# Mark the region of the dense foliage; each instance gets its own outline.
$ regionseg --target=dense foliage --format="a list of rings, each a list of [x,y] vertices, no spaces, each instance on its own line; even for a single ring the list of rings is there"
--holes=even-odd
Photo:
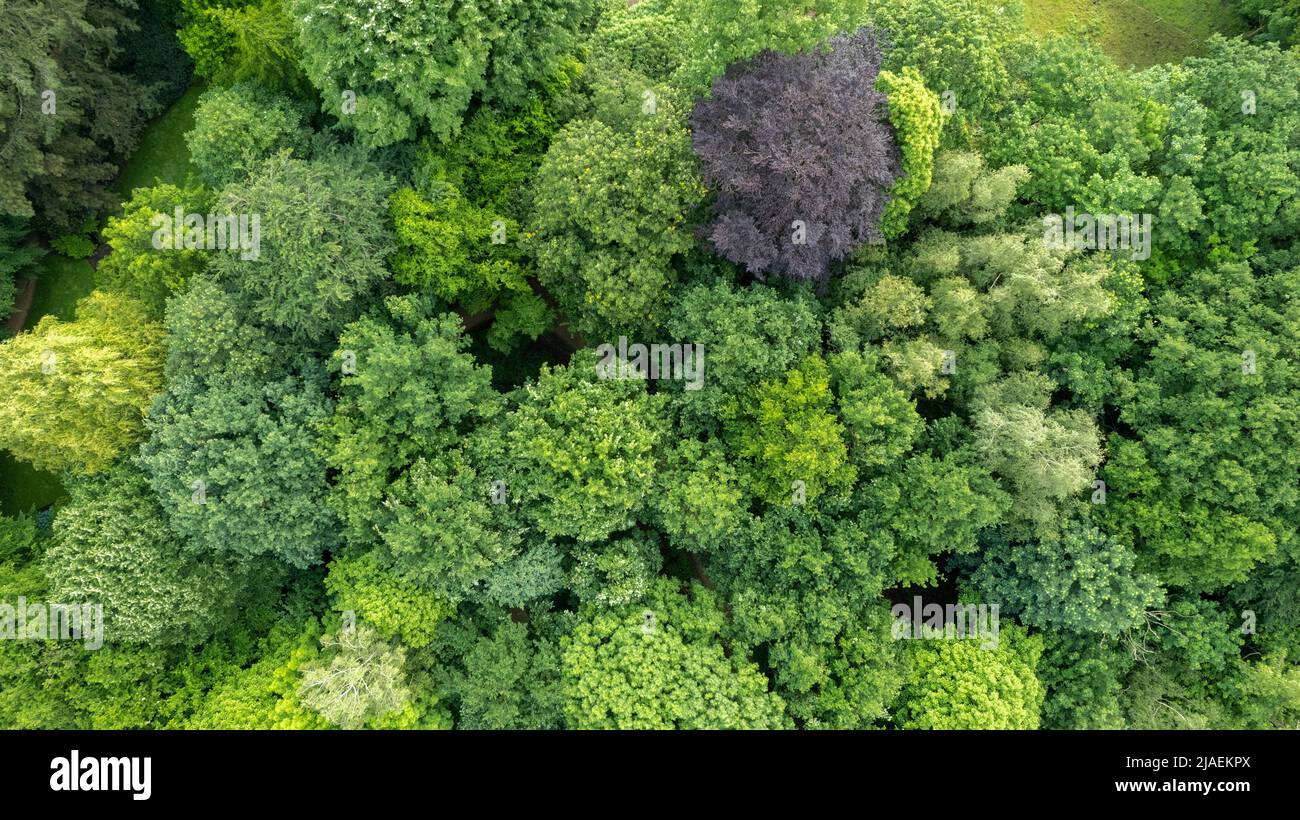
[[[0,601],[102,606],[103,646],[0,628],[0,728],[1296,728],[1300,718],[1300,68],[1294,2],[1243,2],[1259,29],[1250,39],[1213,37],[1180,63],[1127,71],[1083,38],[1030,35],[1020,7],[949,0],[148,0],[0,0],[0,161],[0,314],[22,307],[0,346]],[[58,488],[49,501],[31,502],[9,476]]]

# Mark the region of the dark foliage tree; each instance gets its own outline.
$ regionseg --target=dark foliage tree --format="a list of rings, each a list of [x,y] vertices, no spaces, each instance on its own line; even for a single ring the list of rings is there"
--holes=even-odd
[[[194,64],[178,37],[174,22],[181,8],[181,0],[140,0],[131,17],[135,27],[119,39],[125,62],[131,75],[142,85],[157,88],[157,101],[163,109],[171,106],[183,94],[191,82]]]
[[[765,52],[750,62],[733,64],[714,84],[712,97],[698,103],[692,117],[693,142],[706,181],[716,190],[715,219],[707,235],[717,252],[762,278],[772,275],[808,280],[824,279],[830,262],[842,259],[858,246],[880,238],[879,222],[888,199],[887,192],[901,171],[901,156],[888,120],[884,94],[873,88],[884,54],[874,31],[862,29],[851,35],[829,38],[822,48],[791,56]]]
[[[0,160],[7,171],[0,180],[0,213],[23,217],[36,216],[35,227],[51,231],[66,231],[79,225],[88,214],[115,206],[118,198],[109,185],[116,171],[114,162],[134,149],[146,120],[159,110],[158,86],[146,87],[123,71],[123,36],[137,29],[129,14],[136,4],[131,0],[42,0],[38,2],[4,2],[0,7],[0,77],[4,77],[0,103]]]

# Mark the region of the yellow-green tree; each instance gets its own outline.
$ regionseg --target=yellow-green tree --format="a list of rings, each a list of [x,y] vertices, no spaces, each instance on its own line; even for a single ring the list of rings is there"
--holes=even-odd
[[[1010,627],[1004,629],[996,646],[991,646],[986,635],[978,639],[950,640],[940,639],[918,640],[909,645],[911,668],[909,679],[903,690],[895,717],[901,728],[942,729],[1038,729],[1044,691],[1035,671],[1042,649],[1041,639],[1036,636],[1026,637],[1023,631]]]
[[[728,656],[717,636],[726,620],[712,592],[696,584],[686,596],[671,579],[660,579],[648,592],[644,600],[609,610],[592,603],[581,608],[575,630],[562,640],[562,667],[566,724],[572,728],[637,729],[780,728],[785,725],[783,700],[767,690],[767,682],[757,667],[740,654]]]
[[[113,250],[96,268],[97,281],[107,289],[120,291],[138,299],[155,315],[161,315],[168,296],[184,287],[205,266],[207,250],[199,248],[157,248],[154,241],[160,226],[155,220],[161,215],[171,219],[177,205],[191,213],[201,213],[207,210],[208,193],[200,188],[180,188],[166,183],[148,188],[137,188],[123,205],[122,215],[109,217],[102,238]]]
[[[939,145],[940,134],[945,120],[945,114],[937,95],[926,87],[922,75],[909,65],[898,74],[883,70],[878,76],[876,87],[887,95],[890,121],[894,129],[901,154],[903,175],[893,184],[892,195],[881,218],[881,230],[886,238],[896,237],[906,231],[908,215],[916,201],[930,186],[934,165],[934,155]]]
[[[46,315],[32,330],[0,345],[0,445],[38,468],[93,473],[105,468],[116,456],[142,435],[143,417],[154,396],[163,387],[161,330],[139,302],[122,295],[96,291],[79,302],[73,322]]]

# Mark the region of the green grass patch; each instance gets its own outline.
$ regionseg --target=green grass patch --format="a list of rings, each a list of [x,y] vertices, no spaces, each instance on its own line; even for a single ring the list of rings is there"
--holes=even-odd
[[[64,489],[55,475],[35,469],[27,462],[19,460],[6,451],[0,449],[0,513],[11,515],[43,509],[64,497]]]
[[[94,271],[89,261],[82,259],[73,259],[51,252],[38,263],[40,271],[32,305],[25,326],[30,329],[45,315],[54,315],[60,319],[68,321],[73,319],[77,301],[91,292],[94,287]]]
[[[1247,31],[1246,21],[1224,0],[1026,0],[1026,19],[1031,30],[1038,34],[1058,32],[1091,37],[1118,66],[1140,68],[1164,62],[1180,62],[1184,57],[1201,53],[1204,41],[1216,31],[1229,36]]]
[[[183,135],[193,127],[195,109],[203,88],[199,83],[190,88],[172,107],[147,128],[136,151],[126,163],[117,179],[116,188],[125,201],[135,188],[153,186],[157,181],[182,186],[194,171]]]

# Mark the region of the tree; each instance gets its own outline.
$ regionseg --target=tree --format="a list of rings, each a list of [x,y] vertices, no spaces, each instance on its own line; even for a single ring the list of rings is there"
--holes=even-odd
[[[164,320],[166,356],[165,365],[166,382],[174,389],[186,384],[186,390],[197,390],[211,380],[227,376],[249,381],[262,381],[284,370],[285,363],[294,361],[294,352],[275,340],[263,329],[247,321],[245,307],[237,297],[224,290],[209,277],[198,277],[168,301]]]
[[[400,283],[419,287],[446,301],[460,304],[468,315],[480,313],[501,302],[487,340],[495,348],[507,353],[521,336],[534,341],[551,324],[551,310],[529,283],[517,244],[520,233],[518,225],[468,203],[452,185],[443,183],[430,186],[437,189],[428,200],[412,189],[399,189],[390,200],[389,209],[399,245],[393,259],[394,279]]]
[[[5,2],[0,39],[0,74],[6,78],[6,91],[0,97],[0,157],[8,170],[0,181],[0,214],[35,219],[36,227],[49,232],[66,231],[80,225],[91,214],[115,207],[120,201],[110,185],[116,174],[116,161],[133,151],[145,123],[161,109],[156,94],[160,86],[145,87],[121,69],[123,36],[136,28],[129,15],[135,4],[126,0],[36,0],[35,2]]]
[[[118,454],[142,437],[144,416],[154,396],[162,387],[162,329],[150,320],[143,306],[129,297],[97,290],[77,304],[77,318],[69,323],[47,315],[30,331],[0,344],[0,381],[7,387],[0,401],[0,445],[40,469],[93,473],[107,467]]]
[[[686,227],[689,211],[702,200],[705,190],[693,172],[688,131],[682,124],[669,99],[658,102],[654,114],[641,115],[630,125],[619,129],[599,120],[574,120],[555,136],[533,183],[532,247],[540,283],[553,295],[573,330],[604,341],[657,326],[667,313],[670,288],[677,278],[673,258],[686,253],[694,244]]]
[[[319,639],[322,633],[321,623],[314,617],[301,622],[286,618],[276,622],[258,642],[258,651],[252,661],[217,683],[184,727],[192,729],[264,728],[269,729],[321,729],[329,726],[324,716],[304,706],[299,691],[302,668],[319,658]]]
[[[773,289],[757,284],[741,287],[722,282],[711,284],[694,284],[682,290],[665,324],[670,338],[698,345],[705,351],[707,389],[673,391],[671,395],[682,412],[687,429],[716,430],[719,426],[718,417],[728,396],[738,396],[759,382],[779,378],[820,348],[821,325],[816,304],[806,293],[785,299]]]
[[[1281,656],[1294,657],[1300,655],[1300,627],[1290,615],[1300,597],[1300,585],[1297,581],[1297,565],[1293,562],[1275,562],[1257,567],[1245,582],[1234,585],[1225,591],[1224,600],[1236,613],[1253,612],[1256,620],[1254,633],[1248,637],[1249,650],[1258,652],[1263,656]]]
[[[594,8],[589,0],[565,0],[559,3],[536,0],[510,0],[501,4],[448,3],[420,0],[396,16],[382,0],[348,0],[323,7],[309,0],[287,0],[295,21],[304,70],[322,96],[325,110],[351,125],[369,147],[381,147],[412,138],[421,128],[445,142],[458,133],[470,101],[478,94],[486,101],[517,107],[527,99],[529,84],[553,74]],[[444,78],[433,88],[427,83],[427,77]],[[356,107],[347,105],[347,91]]]
[[[1300,225],[1294,211],[1300,195],[1300,164],[1294,142],[1299,126],[1286,114],[1300,104],[1300,80],[1296,80],[1300,61],[1294,50],[1283,51],[1274,43],[1251,45],[1239,38],[1232,41],[1219,36],[1209,39],[1204,56],[1191,57],[1176,70],[1153,70],[1142,76],[1147,90],[1169,108],[1168,145],[1160,170],[1165,181],[1160,214],[1170,222],[1160,242],[1174,255],[1198,266],[1209,249],[1232,254],[1229,258],[1247,259],[1257,249],[1288,248]]]
[[[497,480],[509,504],[542,533],[550,537],[568,536],[580,542],[599,542],[628,527],[649,507],[660,447],[668,437],[662,397],[648,395],[643,379],[601,379],[596,374],[596,357],[587,350],[577,352],[567,366],[543,366],[536,382],[522,390],[516,404],[498,425],[477,438],[475,450],[484,492]]]
[[[384,262],[394,245],[383,218],[383,204],[390,190],[388,178],[340,156],[306,162],[281,152],[257,166],[245,181],[228,186],[216,197],[215,213],[259,217],[259,236],[251,253],[246,249],[216,254],[209,263],[215,279],[247,302],[250,318],[285,335],[291,341],[313,345],[335,338],[345,323],[360,314],[371,291],[389,276]]]
[[[1194,595],[1174,595],[1163,610],[1153,613],[1147,629],[1135,631],[1132,637],[1132,652],[1139,660],[1126,679],[1119,699],[1129,726],[1136,729],[1169,728],[1223,728],[1243,723],[1238,712],[1248,668],[1241,656],[1243,638],[1240,620],[1217,602]],[[1260,707],[1269,708],[1263,701],[1245,706],[1257,715]]]
[[[967,3],[959,0],[870,0],[858,7],[858,12],[880,30],[889,32],[891,49],[885,56],[884,69],[897,74],[909,65],[924,76],[930,88],[941,93],[954,109],[952,123],[946,127],[944,141],[949,145],[969,137],[973,128],[986,127],[1000,118],[1009,98],[1011,80],[1006,62],[1007,54],[1024,33],[1023,13],[1015,6],[1001,7]]]
[[[986,224],[1000,217],[1014,200],[1019,187],[1031,174],[1024,165],[1009,165],[996,169],[987,169],[982,154],[967,151],[947,150],[935,154],[931,184],[921,195],[917,204],[919,214],[931,222],[949,227],[960,227]]]
[[[1241,725],[1265,729],[1284,729],[1295,725],[1300,718],[1300,673],[1293,664],[1287,664],[1285,655],[1267,657],[1256,663],[1244,666],[1242,670],[1243,681],[1239,684],[1240,698],[1238,708],[1241,714]]]
[[[644,599],[662,568],[663,559],[658,534],[651,531],[636,529],[626,535],[615,537],[602,544],[582,544],[573,550],[573,565],[567,586],[580,601],[606,607],[619,607]]]
[[[139,300],[155,315],[161,315],[168,295],[180,290],[206,266],[206,251],[199,248],[158,247],[155,242],[159,227],[158,218],[174,219],[174,208],[180,207],[186,213],[206,213],[209,194],[201,188],[179,188],[167,183],[148,188],[137,188],[123,205],[123,215],[110,217],[102,233],[103,239],[113,251],[101,261],[96,271],[98,281],[106,288],[119,291]]]
[[[1208,590],[1243,580],[1257,563],[1297,554],[1300,503],[1288,479],[1299,469],[1295,431],[1300,412],[1300,373],[1286,351],[1295,349],[1300,332],[1292,307],[1300,270],[1257,269],[1246,263],[1226,263],[1185,273],[1180,283],[1155,299],[1138,337],[1148,351],[1121,403],[1120,418],[1134,435],[1113,434],[1104,479],[1118,491],[1103,510],[1111,527],[1132,539],[1142,568],[1153,571],[1170,584]]]
[[[676,582],[660,578],[643,601],[612,610],[593,605],[584,606],[572,633],[561,640],[565,722],[573,729],[612,728],[628,729],[779,728],[784,724],[782,699],[768,692],[763,675],[750,663],[736,654],[728,658],[715,640],[724,620],[711,592],[695,584],[687,596],[678,591]]]
[[[440,625],[456,613],[456,605],[431,590],[402,578],[387,565],[379,551],[362,552],[348,550],[334,556],[329,564],[325,584],[334,601],[336,610],[347,613],[371,626],[386,639],[399,639],[403,645],[414,650],[422,649],[435,639]]]
[[[904,682],[905,671],[898,642],[892,639],[884,607],[870,609],[866,616],[850,620],[832,640],[818,661],[794,651],[775,659],[781,666],[781,685],[778,690],[787,702],[789,712],[801,728],[855,730],[877,727],[888,718],[890,706]]]
[[[892,467],[902,456],[910,451],[924,429],[924,423],[910,397],[881,372],[879,358],[873,354],[865,355],[856,351],[840,351],[830,355],[828,363],[832,389],[837,401],[838,416],[844,429],[849,459],[863,476]]]
[[[945,395],[965,414],[976,415],[987,402],[982,398],[1000,378],[1032,381],[1058,348],[1083,351],[1099,370],[1108,366],[1098,356],[1117,350],[1109,337],[1132,328],[1141,296],[1131,296],[1117,265],[1104,258],[1052,249],[1038,232],[985,232],[979,228],[1002,220],[1025,170],[1011,166],[987,173],[977,155],[943,152],[937,159],[934,185],[918,202],[915,215],[956,229],[916,226],[912,240],[897,247],[863,249],[853,260],[829,295],[833,307],[828,324],[832,347],[847,351],[879,344],[882,368],[908,392],[919,391],[932,400]],[[1077,335],[1091,333],[1087,344]]]
[[[872,87],[884,56],[873,32],[864,28],[851,36],[832,37],[821,49],[790,57],[767,52],[750,63],[736,63],[714,84],[711,96],[699,102],[691,117],[693,144],[705,179],[717,192],[709,238],[717,252],[761,278],[780,276],[805,280],[824,280],[830,263],[844,258],[858,246],[881,237],[880,224],[890,188],[902,173],[900,154],[889,125],[884,94]]]
[[[1099,642],[1095,636],[1050,631],[1042,633],[1045,649],[1038,667],[1038,674],[1045,691],[1042,715],[1042,729],[1122,729],[1127,725],[1118,700],[1124,678],[1133,664],[1133,657],[1117,641]]]
[[[262,381],[248,380],[234,373],[217,375],[206,384],[190,379],[175,383],[158,399],[148,418],[150,437],[141,447],[137,462],[145,469],[173,528],[194,553],[244,559],[267,554],[298,568],[313,565],[339,542],[338,521],[326,503],[326,467],[317,452],[316,428],[330,415],[330,405],[324,394],[322,373],[309,371]]]
[[[332,724],[344,729],[359,728],[368,721],[402,709],[412,697],[404,680],[405,649],[383,641],[370,627],[360,625],[352,629],[342,629],[321,637],[321,656],[303,665],[299,695],[304,706],[318,713]]]
[[[1160,191],[1161,182],[1154,166],[1168,120],[1168,110],[1146,92],[1140,81],[1113,63],[1095,44],[1065,36],[1054,36],[1036,44],[1028,38],[1001,44],[1005,68],[1012,74],[1010,88],[1003,84],[999,96],[982,91],[973,96],[957,91],[958,114],[977,98],[1001,108],[983,123],[989,130],[979,140],[979,147],[993,165],[1024,164],[1030,172],[1020,188],[1021,205],[1011,210],[1014,217],[1036,220],[1045,213],[1064,214],[1067,207],[1091,214],[1144,213]],[[1088,83],[1077,91],[1068,89],[1076,77],[1090,77]],[[992,8],[975,12],[991,16]]]
[[[534,612],[527,623],[518,623],[501,610],[485,607],[462,612],[441,631],[435,647],[436,658],[432,674],[437,689],[447,695],[457,713],[456,726],[461,729],[556,729],[564,727],[563,700],[559,636],[567,630],[574,613]]]
[[[655,519],[674,547],[693,552],[711,551],[733,535],[744,519],[747,499],[740,474],[728,459],[724,444],[718,438],[703,442],[686,437],[675,446],[661,464],[658,475],[658,489],[655,495]]]
[[[1263,23],[1259,28],[1263,30],[1260,36],[1286,44],[1294,45],[1300,41],[1300,8],[1294,0],[1239,0],[1233,4],[1255,23]]]
[[[486,599],[501,606],[523,609],[542,599],[549,598],[564,589],[566,578],[562,554],[556,546],[548,541],[523,546],[518,555],[497,567],[489,577],[483,594]]]
[[[482,478],[465,462],[451,456],[439,459],[437,467],[421,459],[390,486],[376,528],[383,555],[389,559],[397,575],[433,592],[454,603],[473,593],[497,566],[515,555],[515,540],[495,527],[493,508],[489,501],[490,483]]]
[[[184,136],[191,160],[205,184],[216,190],[229,183],[243,181],[246,176],[266,159],[287,149],[300,159],[305,158],[309,131],[305,123],[302,107],[291,99],[271,93],[252,83],[240,83],[229,87],[213,86],[202,94],[194,113],[194,125]]]
[[[526,625],[506,621],[502,623],[490,638],[483,638],[465,657],[465,678],[458,691],[460,699],[460,729],[558,729],[561,719],[559,691],[559,652],[555,642],[530,642]]]
[[[301,58],[294,23],[287,10],[285,0],[182,0],[183,28],[176,34],[194,62],[196,74],[220,84],[255,82],[268,89],[297,93],[307,91],[307,84],[299,63]]]
[[[465,301],[479,310],[491,304],[495,291],[504,286],[527,289],[527,284],[507,238],[519,235],[518,226],[496,217],[493,213],[472,207],[453,186],[445,186],[429,200],[406,187],[394,193],[389,205],[399,244],[393,263],[396,282],[430,291],[439,298],[448,302]],[[494,232],[503,238],[503,242],[494,242]]]
[[[585,96],[586,66],[575,57],[565,57],[552,73],[540,79],[528,101],[520,107],[506,110],[490,106],[479,106],[467,119],[463,129],[456,139],[446,143],[428,137],[421,141],[410,177],[418,184],[446,183],[460,192],[469,203],[484,210],[523,223],[530,211],[529,195],[531,179],[546,153],[551,137],[565,122],[589,104]]]
[[[0,516],[0,562],[28,563],[35,553],[38,531],[34,519],[28,514],[20,514],[16,516]]]
[[[1163,592],[1156,577],[1134,571],[1135,557],[1131,550],[1092,525],[1073,521],[1061,534],[1035,542],[1010,543],[999,538],[986,548],[982,562],[971,578],[972,588],[981,600],[1000,600],[1003,613],[1017,616],[1022,623],[1039,628],[1116,635],[1144,623],[1146,612],[1162,604]]]
[[[881,524],[892,545],[888,576],[898,585],[932,586],[940,579],[934,558],[943,553],[963,554],[978,551],[981,531],[1004,520],[1011,501],[988,471],[978,465],[976,456],[964,445],[938,458],[926,452],[913,453],[889,470],[858,487],[858,500],[867,515]]]
[[[380,506],[389,485],[422,456],[433,457],[449,449],[481,423],[495,416],[504,406],[491,384],[491,369],[477,364],[466,351],[469,343],[458,316],[434,313],[427,300],[412,296],[386,298],[384,314],[364,317],[345,327],[331,365],[341,371],[337,403],[324,431],[325,461],[338,475],[331,492],[331,505],[345,523],[348,540],[363,544],[372,543]]]
[[[596,72],[616,71],[620,68],[627,69],[646,79],[647,83],[667,81],[688,55],[682,51],[682,38],[687,29],[675,15],[678,10],[673,3],[651,0],[628,5],[604,4],[588,43],[588,64]],[[706,77],[701,91],[706,90],[711,77]],[[695,6],[697,26],[700,5]]]
[[[898,74],[882,70],[877,77],[877,87],[887,96],[890,122],[894,129],[901,156],[901,176],[895,182],[881,219],[881,233],[886,238],[894,238],[906,229],[908,215],[918,198],[926,194],[931,184],[935,152],[938,148],[945,115],[938,96],[927,88],[920,73],[910,66]]]
[[[1045,692],[1034,671],[1043,649],[1041,639],[1035,636],[1028,637],[1013,627],[1001,629],[997,649],[984,649],[979,639],[947,640],[913,640],[909,645],[910,673],[901,693],[895,719],[900,727],[906,729],[1037,729]]]
[[[812,501],[825,492],[850,490],[857,477],[857,470],[850,463],[841,425],[834,412],[829,369],[821,356],[811,356],[786,373],[783,380],[763,382],[750,390],[741,400],[733,400],[722,409],[728,447],[746,464],[751,491],[773,504],[788,504],[796,485],[801,485],[806,499]]]
[[[834,35],[856,30],[868,20],[861,3],[850,0],[821,0],[813,13],[798,0],[759,0],[739,6],[726,0],[671,0],[661,3],[652,3],[650,11],[663,11],[660,20],[647,20],[642,25],[647,28],[657,24],[667,29],[675,69],[671,75],[671,83],[691,97],[707,94],[711,82],[737,61],[748,60],[766,49],[788,54],[808,49]]]
[[[897,645],[890,637],[880,594],[887,580],[892,547],[890,535],[871,517],[855,513],[853,506],[841,500],[816,504],[774,506],[747,521],[745,527],[708,558],[708,570],[731,615],[724,631],[734,652],[741,645],[763,654],[776,691],[786,703],[788,712],[802,727],[864,728],[883,716],[903,678]]]
[[[188,555],[168,525],[146,478],[130,463],[121,463],[98,475],[77,480],[69,485],[70,501],[56,514],[55,535],[43,558],[53,600],[102,605],[105,640],[111,643],[198,646],[238,618],[242,610],[257,598],[278,598],[279,573],[266,562],[237,563],[226,560],[207,560]]]
[[[1010,487],[1015,501],[1013,508],[1020,518],[1039,528],[1050,528],[1059,514],[1059,504],[1091,487],[1101,458],[1101,448],[1095,421],[1085,412],[1077,409],[1050,409],[1050,381],[1039,374],[1027,374],[1020,378],[1010,378],[981,390],[974,416],[975,446],[983,464]]]
[[[130,16],[136,29],[125,32],[120,41],[124,66],[140,85],[157,89],[160,111],[169,108],[184,95],[193,78],[193,62],[178,39],[177,18],[180,0],[139,0]]]

